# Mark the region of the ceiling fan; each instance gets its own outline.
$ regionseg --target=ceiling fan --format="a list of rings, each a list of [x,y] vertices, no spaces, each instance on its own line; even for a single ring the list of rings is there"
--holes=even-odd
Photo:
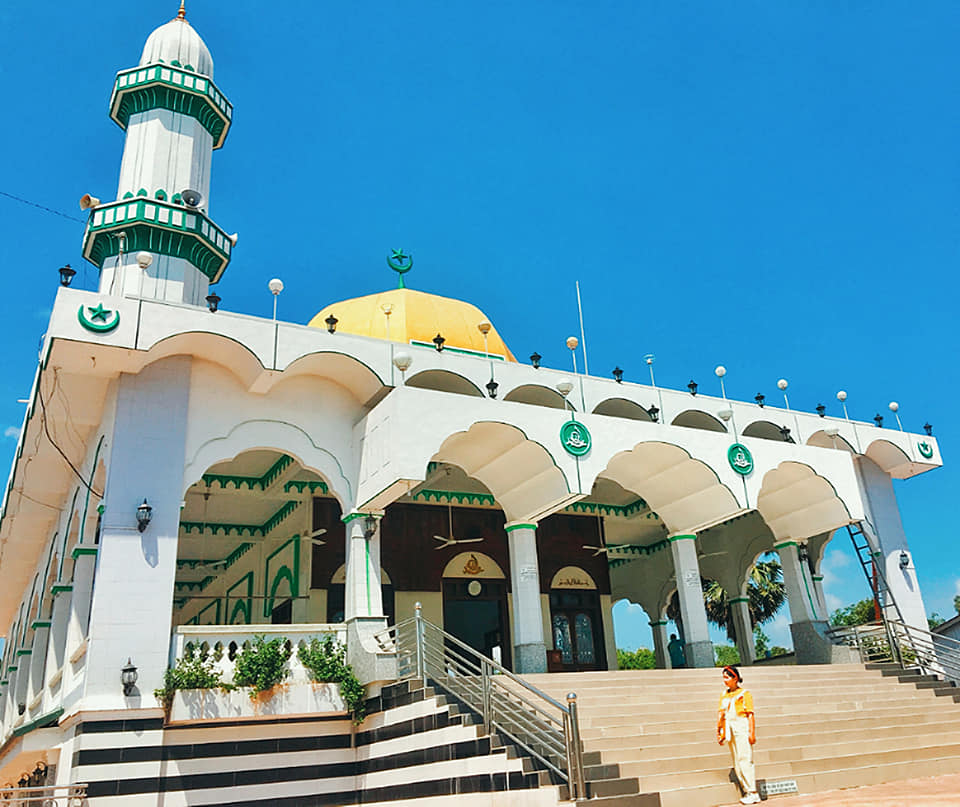
[[[434,535],[434,539],[441,542],[440,545],[436,546],[434,550],[439,550],[459,544],[482,542],[484,538],[480,537],[460,539],[456,539],[453,534],[452,523],[452,506],[448,505],[448,515],[449,537]]]
[[[625,545],[607,544],[601,546],[583,545],[581,549],[589,550],[593,550],[593,556],[595,557],[602,554],[606,555],[611,551],[615,552],[621,549]]]
[[[325,541],[319,539],[319,536],[326,534],[327,529],[323,528],[320,528],[308,533],[303,537],[309,538],[313,545],[326,545]]]

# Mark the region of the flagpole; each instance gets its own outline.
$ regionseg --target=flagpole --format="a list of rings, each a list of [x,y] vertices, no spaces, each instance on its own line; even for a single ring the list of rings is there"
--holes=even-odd
[[[579,282],[577,279],[576,284],[576,291],[578,308],[581,337],[581,348],[583,353],[584,369],[584,374],[589,376],[588,364],[587,360],[586,347],[583,316]]]

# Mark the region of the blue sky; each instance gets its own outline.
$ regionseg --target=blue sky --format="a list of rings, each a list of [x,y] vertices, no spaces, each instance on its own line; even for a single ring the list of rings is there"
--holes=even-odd
[[[846,388],[851,417],[868,420],[896,399],[906,428],[932,423],[948,465],[895,487],[929,610],[949,615],[960,584],[960,555],[951,528],[958,474],[951,455],[960,427],[954,424],[957,276],[960,165],[958,161],[960,5],[947,2],[567,2],[371,2],[362,4],[191,0],[187,15],[214,53],[217,83],[235,106],[234,128],[214,160],[209,213],[227,231],[241,234],[234,258],[218,289],[226,309],[269,316],[268,278],[282,277],[281,318],[304,323],[327,303],[380,290],[396,282],[383,260],[391,248],[404,247],[416,258],[409,286],[474,302],[485,311],[520,358],[537,350],[552,367],[570,361],[563,340],[577,329],[574,281],[581,281],[590,367],[598,375],[620,364],[629,380],[644,381],[643,353],[655,352],[658,383],[680,389],[692,378],[714,393],[713,367],[724,363],[732,397],[776,396],[776,379],[788,377],[793,407],[841,414],[834,393]],[[6,109],[0,190],[82,219],[75,202],[85,192],[113,199],[124,135],[106,113],[114,73],[137,63],[146,35],[176,14],[175,0],[104,1],[93,4],[6,3],[0,10],[0,80]],[[6,340],[5,372],[0,382],[0,463],[12,458],[15,436],[62,263],[85,266],[79,252],[83,224],[0,197],[0,260],[14,288],[0,299]],[[827,552],[827,592],[834,606],[868,595],[847,543],[837,539]],[[616,633],[622,647],[649,643],[645,614],[620,605]],[[87,264],[78,284],[93,288],[96,270]],[[770,635],[785,644],[783,618]]]

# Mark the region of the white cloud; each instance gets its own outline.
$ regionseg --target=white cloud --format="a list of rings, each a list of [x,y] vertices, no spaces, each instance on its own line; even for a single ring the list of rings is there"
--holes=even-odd
[[[5,438],[11,438],[15,439],[19,438],[20,432],[20,427],[10,425],[6,428],[3,434]]]
[[[828,610],[831,614],[840,608],[845,606],[845,602],[839,597],[829,592],[825,592],[825,597]]]
[[[955,595],[960,595],[960,578],[958,578],[955,582]]]

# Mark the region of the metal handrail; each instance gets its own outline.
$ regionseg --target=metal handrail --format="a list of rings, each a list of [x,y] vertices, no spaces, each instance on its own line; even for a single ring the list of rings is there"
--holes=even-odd
[[[75,783],[64,785],[53,785],[29,787],[0,787],[0,807],[84,807],[87,803],[87,783]]]
[[[500,732],[538,760],[550,771],[568,785],[571,799],[587,798],[586,792],[576,693],[569,693],[565,705],[508,670],[496,661],[481,654],[459,639],[423,618],[421,604],[417,602],[414,616],[376,635],[381,646],[397,653],[399,680],[417,679],[449,694],[482,717],[484,733]]]
[[[884,621],[829,629],[828,636],[835,641],[857,649],[863,662],[886,661],[896,663],[903,669],[918,668],[923,674],[931,674],[945,680],[960,684],[960,641],[909,625],[900,620],[889,619]]]

